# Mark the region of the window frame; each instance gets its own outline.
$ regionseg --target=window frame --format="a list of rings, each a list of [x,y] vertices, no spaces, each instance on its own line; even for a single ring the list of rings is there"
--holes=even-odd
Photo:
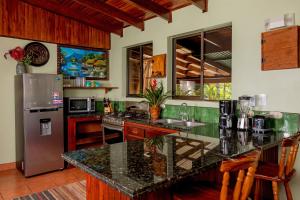
[[[126,48],[126,72],[127,70],[126,77],[126,97],[141,98],[143,98],[139,95],[143,94],[143,89],[144,83],[143,79],[144,69],[144,60],[143,51],[144,53],[143,47],[148,45],[152,45],[152,57],[153,55],[153,42],[151,41],[152,42],[148,42],[131,46],[127,47]],[[139,48],[140,56],[140,72],[139,76],[141,81],[140,82],[140,94],[129,94],[129,72],[130,74],[129,65],[129,50],[135,48]]]
[[[205,82],[204,71],[204,37],[205,33],[212,30],[230,27],[232,28],[232,23],[228,23],[220,25],[219,25],[190,32],[185,33],[177,35],[171,37],[171,49],[172,57],[171,55],[172,67],[172,77],[171,75],[172,81],[172,99],[177,100],[185,100],[200,101],[217,102],[220,100],[210,100],[204,99],[205,94],[204,93],[204,86]],[[184,38],[196,36],[197,35],[201,35],[201,51],[200,49],[201,56],[200,54],[201,60],[201,73],[200,78],[201,90],[201,94],[198,96],[180,96],[176,95],[176,84],[177,80],[176,71],[176,41]],[[231,84],[232,82],[232,73],[231,75]]]

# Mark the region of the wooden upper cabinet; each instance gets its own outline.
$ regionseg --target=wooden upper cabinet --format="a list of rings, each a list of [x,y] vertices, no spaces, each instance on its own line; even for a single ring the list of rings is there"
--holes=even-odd
[[[262,70],[274,70],[285,69],[298,68],[300,63],[300,52],[299,48],[300,44],[299,39],[299,26],[295,26],[287,28],[281,29],[268,32],[262,33]]]

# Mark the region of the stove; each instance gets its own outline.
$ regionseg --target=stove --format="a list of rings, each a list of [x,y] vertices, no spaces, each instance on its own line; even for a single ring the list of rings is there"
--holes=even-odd
[[[124,139],[123,133],[124,129],[124,124],[125,120],[129,118],[138,119],[148,119],[149,117],[147,104],[140,103],[136,102],[126,102],[126,111],[124,112],[115,112],[108,114],[104,115],[102,119],[102,123],[103,131],[102,130],[103,138],[103,143],[107,143],[110,144],[120,142],[122,142]]]

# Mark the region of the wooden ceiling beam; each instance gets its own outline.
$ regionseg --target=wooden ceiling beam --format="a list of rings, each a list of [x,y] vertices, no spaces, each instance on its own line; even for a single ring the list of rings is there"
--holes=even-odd
[[[178,65],[184,68],[186,68],[188,64],[189,63],[182,62],[181,60],[177,59],[176,60],[176,65]]]
[[[208,0],[189,0],[189,2],[190,2],[201,9],[203,12],[207,12],[208,10]]]
[[[204,79],[204,83],[231,83],[231,77],[207,77],[205,78]]]
[[[231,68],[227,67],[224,66],[220,64],[215,62],[208,59],[205,59],[205,63],[207,63],[210,65],[205,65],[205,68],[214,69],[213,71],[215,71],[219,72],[223,74],[222,72],[227,75],[231,73]],[[181,59],[185,60],[190,63],[197,65],[201,65],[201,60],[191,55],[185,54],[187,55],[180,54],[178,51],[175,56]]]
[[[123,22],[118,25],[109,24],[99,23],[99,21],[93,18],[88,17],[82,14],[78,11],[77,10],[67,9],[59,4],[52,1],[29,0],[21,0],[24,2],[34,6],[64,17],[70,18],[81,23],[88,25],[97,29],[102,30],[106,32],[111,32],[121,36],[123,35]]]
[[[126,13],[104,2],[98,1],[99,2],[88,0],[72,0],[84,6],[94,10],[110,17],[114,18],[119,21],[127,23],[136,27],[143,31],[144,29],[144,21],[137,18],[130,16]]]
[[[182,74],[185,74],[189,71],[185,70],[179,68],[176,68],[176,72],[178,72]]]
[[[172,22],[172,12],[166,8],[152,1],[148,0],[127,0],[134,4],[140,8],[144,10],[146,10],[166,20],[170,23]]]
[[[192,77],[200,77],[201,75],[201,73],[193,71],[188,71],[187,74],[187,76]]]
[[[199,66],[194,64],[190,64],[189,63],[188,68],[190,71],[195,71],[199,73],[201,73],[201,66]]]
[[[231,74],[231,68],[224,66],[220,64],[209,59],[205,59],[205,63],[206,63],[222,71],[228,73],[226,74]]]

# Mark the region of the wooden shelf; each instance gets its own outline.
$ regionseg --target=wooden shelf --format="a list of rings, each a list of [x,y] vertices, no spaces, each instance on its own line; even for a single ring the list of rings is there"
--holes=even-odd
[[[93,143],[102,143],[102,135],[95,135],[95,136],[78,139],[76,142],[76,145],[83,145]]]
[[[100,89],[105,90],[105,93],[107,93],[113,89],[118,89],[118,87],[109,87],[101,86],[99,87],[64,87],[64,89]]]
[[[94,147],[98,147],[103,146],[102,141],[101,143],[97,142],[95,143],[81,144],[76,146],[77,149],[81,149]]]
[[[121,137],[120,136],[120,134],[118,133],[111,133],[113,134],[109,134],[105,135],[105,141],[113,139]]]

